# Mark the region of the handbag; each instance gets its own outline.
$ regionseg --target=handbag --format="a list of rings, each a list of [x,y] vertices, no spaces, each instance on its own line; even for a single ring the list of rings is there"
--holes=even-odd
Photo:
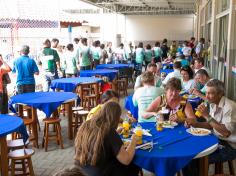
[[[10,84],[11,82],[11,81],[10,77],[8,73],[4,73],[6,74],[3,74],[2,78],[3,84]]]

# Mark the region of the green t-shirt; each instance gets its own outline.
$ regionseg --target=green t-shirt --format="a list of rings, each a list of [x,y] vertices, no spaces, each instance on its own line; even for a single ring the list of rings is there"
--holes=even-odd
[[[148,119],[144,119],[142,116],[142,114],[148,107],[156,98],[164,93],[164,90],[162,88],[158,88],[154,86],[143,86],[145,87],[138,88],[135,92],[133,96],[133,102],[134,106],[138,106],[139,111],[138,114],[138,122],[155,122],[155,117],[152,117]]]
[[[60,59],[58,54],[56,50],[49,48],[44,48],[41,54],[40,55],[40,60],[42,63],[42,67],[44,71],[53,72],[55,72],[57,68],[56,63],[56,62],[60,62]]]
[[[89,59],[90,52],[90,48],[87,46],[80,46],[82,47],[78,48],[77,52],[77,56],[75,57],[79,58],[79,63],[81,67],[90,66],[91,64],[90,57]]]
[[[102,52],[101,54],[101,50],[100,47],[96,47],[92,49],[92,56],[93,60],[100,60]]]
[[[161,57],[162,53],[162,51],[160,47],[153,47],[154,57]]]
[[[152,50],[145,50],[145,61],[147,62],[151,62],[152,58]]]
[[[140,63],[138,64],[143,63],[145,52],[143,48],[137,48],[136,51],[136,59],[135,59],[137,63]]]

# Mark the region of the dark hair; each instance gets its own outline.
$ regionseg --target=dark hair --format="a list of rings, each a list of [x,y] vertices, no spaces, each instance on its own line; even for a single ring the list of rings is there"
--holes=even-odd
[[[163,43],[167,43],[167,39],[165,37],[162,42]]]
[[[139,41],[138,48],[143,48],[143,44],[144,43],[140,42]]]
[[[155,47],[160,47],[160,42],[156,42],[155,45]]]
[[[118,94],[114,91],[110,89],[108,90],[107,90],[102,94],[101,98],[101,102],[102,104],[108,101],[112,98],[114,97],[119,98]]]
[[[24,55],[28,55],[30,51],[30,49],[28,45],[23,45],[21,48],[21,53]]]
[[[178,69],[182,68],[181,67],[181,62],[177,61],[176,61],[173,66],[173,68]]]
[[[149,44],[147,44],[146,47],[146,49],[150,50],[151,49],[151,45]]]
[[[180,90],[181,92],[182,89],[181,80],[177,78],[174,77],[168,80],[166,85],[165,86],[165,90],[171,89]]]
[[[56,42],[59,43],[59,39],[55,38],[54,39],[53,37],[52,42]]]
[[[224,95],[225,94],[224,83],[221,81],[217,79],[212,79],[208,81],[206,85],[208,87],[214,87],[216,90],[218,94]]]
[[[188,73],[189,77],[189,79],[193,79],[193,75],[194,75],[193,71],[190,66],[184,66],[183,68],[182,66],[180,73],[182,71],[186,71]]]
[[[74,42],[79,42],[81,40],[78,38],[74,38]]]
[[[98,40],[94,42],[94,46],[96,47],[100,46],[100,41]]]
[[[73,44],[68,44],[67,47],[68,50],[71,51],[73,50]]]
[[[46,39],[43,43],[44,46],[47,47],[51,47],[51,43],[49,39]]]
[[[190,40],[195,40],[195,37],[191,37]]]
[[[100,46],[101,49],[104,49],[105,47],[104,43],[103,45],[102,43]]]
[[[205,39],[204,38],[200,38],[200,42],[203,43],[205,43]]]
[[[194,63],[196,60],[197,62],[202,64],[203,66],[204,64],[204,58],[200,57],[198,57],[194,59]]]
[[[81,42],[84,44],[87,42],[87,38],[82,38]]]
[[[187,47],[189,42],[188,41],[184,41],[184,43]]]
[[[203,76],[204,75],[209,78],[209,75],[205,69],[201,69],[199,70],[194,74],[197,75],[197,74]]]
[[[74,166],[75,167],[69,168],[67,168],[59,171],[52,176],[85,176],[84,172],[83,174],[82,172],[79,168]]]

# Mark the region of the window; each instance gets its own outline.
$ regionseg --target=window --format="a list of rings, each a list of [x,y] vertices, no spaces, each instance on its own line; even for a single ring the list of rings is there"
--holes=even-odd
[[[217,13],[220,13],[228,9],[229,9],[230,1],[231,0],[219,0],[215,2],[219,3],[217,5],[218,9],[217,7]]]
[[[212,1],[209,1],[208,5],[207,3],[207,21],[211,20],[212,14]]]

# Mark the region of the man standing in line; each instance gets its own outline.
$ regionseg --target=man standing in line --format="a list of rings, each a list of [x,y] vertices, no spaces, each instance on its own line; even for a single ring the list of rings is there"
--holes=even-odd
[[[35,92],[35,80],[34,75],[38,75],[39,74],[39,70],[37,66],[35,61],[28,56],[30,50],[29,46],[25,45],[24,44],[21,48],[20,52],[21,56],[15,60],[13,64],[13,68],[12,72],[16,74],[17,76],[16,82],[17,90],[17,94],[20,94],[30,92]]]
[[[51,43],[49,39],[46,39],[43,44],[43,49],[39,57],[40,63],[42,66],[43,76],[44,80],[43,91],[47,92],[48,90],[49,92],[50,85],[52,80],[57,79],[58,79],[58,71],[62,72],[61,71],[60,64],[60,59],[56,50],[52,49],[51,48]]]

